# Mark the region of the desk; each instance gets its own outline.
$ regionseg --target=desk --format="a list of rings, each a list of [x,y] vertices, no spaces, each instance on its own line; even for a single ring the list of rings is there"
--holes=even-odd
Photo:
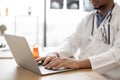
[[[90,70],[91,69],[86,69],[71,71],[60,73],[50,75],[42,76],[39,75],[29,71],[18,66],[17,65],[15,61],[13,60],[15,59],[0,59],[0,80],[106,80],[105,78],[97,73]]]

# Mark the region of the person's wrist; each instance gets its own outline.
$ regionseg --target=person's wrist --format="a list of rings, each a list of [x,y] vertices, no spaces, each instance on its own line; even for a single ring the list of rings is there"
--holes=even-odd
[[[78,62],[78,66],[79,68],[83,68],[86,69],[87,67],[87,69],[90,68],[91,68],[91,64],[89,60],[90,59],[86,59],[82,60],[79,60]]]

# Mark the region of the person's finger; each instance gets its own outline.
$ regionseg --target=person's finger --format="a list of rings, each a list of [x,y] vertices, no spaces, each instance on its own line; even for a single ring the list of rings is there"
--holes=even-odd
[[[49,56],[48,58],[47,56],[43,64],[43,66],[44,66],[50,62],[56,60],[56,58],[59,58],[55,56]]]
[[[44,59],[43,66],[44,66],[49,63],[52,59],[54,57],[49,56],[51,57],[46,57],[45,61]]]
[[[56,70],[64,66],[62,65],[64,64],[59,64],[55,66],[51,69],[53,69]]]
[[[57,62],[51,61],[50,63],[45,66],[45,68],[51,69],[56,66],[60,64],[59,63],[57,60]]]
[[[37,62],[42,61],[44,61],[46,57],[41,57],[36,59]]]
[[[38,65],[42,65],[46,57],[40,57],[42,58],[37,58],[36,61],[38,64]]]
[[[63,59],[59,58],[54,58],[44,67],[46,68],[50,68],[51,69],[56,66],[60,64],[63,64],[65,62],[61,60]]]

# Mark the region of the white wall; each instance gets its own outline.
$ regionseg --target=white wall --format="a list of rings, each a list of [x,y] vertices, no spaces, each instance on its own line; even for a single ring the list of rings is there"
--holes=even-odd
[[[48,44],[46,45],[51,46],[56,46],[60,44],[63,40],[75,30],[77,25],[81,20],[87,13],[88,12],[84,12],[83,9],[83,4],[82,0],[80,0],[80,9],[78,10],[71,10],[66,8],[65,5],[66,7],[66,2],[64,2],[64,6],[63,9],[53,10],[52,8],[52,11],[49,7],[49,1],[47,4],[47,29],[48,27],[47,32],[48,30],[47,35],[47,42]],[[63,0],[65,1],[67,0]]]
[[[80,9],[78,10],[68,10],[65,8],[62,9],[64,10],[53,10],[49,9],[49,1],[47,4],[47,29],[48,27],[47,32],[48,30],[47,35],[47,40],[48,46],[56,46],[60,44],[63,40],[75,30],[77,25],[81,20],[81,19],[87,15],[87,11],[86,13],[83,9],[83,0],[80,0]],[[119,5],[120,4],[120,0],[115,0],[115,3],[116,1]]]

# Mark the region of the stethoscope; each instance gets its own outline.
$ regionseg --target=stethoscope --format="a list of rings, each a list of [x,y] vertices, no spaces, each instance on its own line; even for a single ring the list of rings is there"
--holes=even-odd
[[[111,10],[106,17],[106,20],[108,20],[108,34],[105,28],[105,24],[104,23],[101,27],[101,32],[102,38],[105,44],[111,45],[110,44],[110,24],[112,17],[112,11],[114,7],[114,5]],[[92,29],[91,34],[93,37],[94,27],[94,22],[95,16],[94,14],[92,24]]]

